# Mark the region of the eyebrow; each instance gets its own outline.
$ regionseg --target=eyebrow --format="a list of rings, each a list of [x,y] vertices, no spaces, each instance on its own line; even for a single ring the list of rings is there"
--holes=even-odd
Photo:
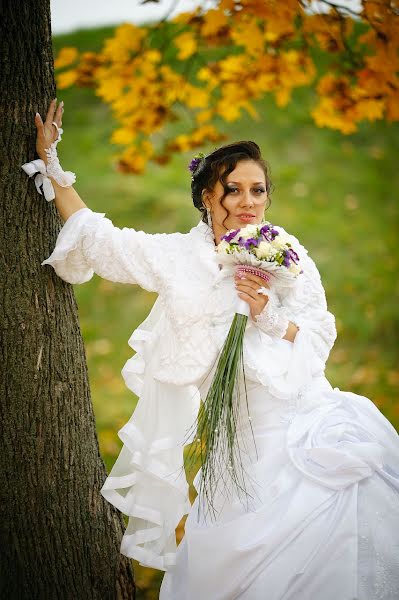
[[[259,181],[257,182],[255,182],[251,185],[261,185],[265,186],[266,185],[265,182]],[[241,182],[229,181],[228,182],[227,180],[226,185],[231,184],[240,185]]]

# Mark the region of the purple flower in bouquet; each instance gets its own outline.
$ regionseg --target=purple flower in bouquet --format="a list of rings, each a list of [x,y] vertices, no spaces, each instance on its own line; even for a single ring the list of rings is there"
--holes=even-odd
[[[233,230],[231,231],[227,234],[221,237],[221,240],[225,240],[225,241],[230,243],[234,238],[236,235],[240,230],[241,229],[236,229],[238,230]]]
[[[283,254],[284,258],[282,263],[285,267],[289,267],[291,262],[298,264],[299,260],[299,256],[298,255],[293,248],[288,248],[283,251]]]
[[[273,227],[273,225],[268,223],[268,224],[263,225],[259,230],[261,235],[268,241],[272,241],[279,235],[279,231]]]
[[[299,257],[297,253],[293,248],[289,248],[289,252],[291,257],[291,260],[296,264],[300,263],[299,262]]]
[[[252,250],[250,249],[256,247],[260,244],[260,240],[261,239],[252,237],[247,239],[240,237],[238,241],[240,246],[244,247],[247,250]]]

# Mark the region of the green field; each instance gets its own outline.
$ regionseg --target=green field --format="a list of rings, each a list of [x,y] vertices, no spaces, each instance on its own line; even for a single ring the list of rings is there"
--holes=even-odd
[[[336,316],[338,337],[327,365],[326,374],[332,385],[369,397],[398,429],[399,424],[398,303],[398,254],[399,124],[365,123],[356,134],[344,136],[338,132],[316,128],[308,113],[314,95],[308,90],[297,90],[292,103],[285,109],[278,109],[270,97],[257,105],[263,120],[255,122],[245,117],[238,123],[225,125],[229,139],[253,139],[261,146],[264,156],[270,165],[274,189],[267,218],[297,236],[306,247],[318,266],[326,292],[329,310]],[[139,176],[126,176],[115,171],[111,157],[114,150],[108,140],[114,124],[109,111],[90,90],[73,89],[59,92],[58,99],[65,101],[64,134],[59,152],[63,167],[77,174],[76,190],[93,211],[103,212],[118,226],[129,226],[149,232],[187,231],[199,221],[199,213],[191,204],[188,165],[191,155],[178,156],[166,167],[150,165],[146,174]],[[122,446],[116,432],[130,417],[137,399],[125,386],[120,371],[133,352],[126,343],[132,332],[145,317],[155,299],[154,295],[133,286],[112,283],[95,276],[89,283],[75,287],[86,350],[101,451],[109,470]],[[98,29],[55,37],[55,51],[66,44],[84,49],[98,49],[104,36],[112,29]],[[140,573],[142,587],[150,573]],[[149,590],[138,597],[156,598]]]

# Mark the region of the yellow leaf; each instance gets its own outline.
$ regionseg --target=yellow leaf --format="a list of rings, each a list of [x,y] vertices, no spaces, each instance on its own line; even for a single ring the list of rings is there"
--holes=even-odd
[[[203,110],[197,113],[196,117],[196,121],[200,124],[202,124],[206,122],[211,120],[214,114],[212,110],[208,109],[207,110]]]
[[[289,88],[279,87],[274,93],[276,101],[276,103],[279,107],[283,107],[287,105],[291,97],[291,91]]]
[[[58,74],[56,78],[57,82],[57,87],[60,89],[64,89],[73,85],[77,81],[78,75],[77,71],[73,69],[66,71],[59,74]]]
[[[223,118],[225,121],[232,122],[240,118],[240,110],[236,103],[231,102],[222,100],[218,102],[216,110]]]
[[[162,58],[162,55],[160,51],[156,49],[152,49],[147,51],[144,56],[149,62],[156,63],[160,62]]]
[[[227,25],[228,21],[227,17],[223,10],[211,9],[206,12],[203,23],[201,27],[201,35],[205,37],[212,36],[218,33],[220,29]]]
[[[117,129],[112,133],[110,143],[124,145],[131,144],[134,140],[136,136],[134,131],[122,127]]]
[[[399,121],[399,99],[397,95],[395,96],[392,95],[387,98],[386,102],[387,120],[392,122],[393,121]]]
[[[140,50],[143,41],[148,31],[142,27],[138,27],[129,23],[125,23],[117,28],[115,31],[114,37],[106,39],[104,45],[102,52],[103,57],[108,60],[121,62],[129,60],[132,53],[134,54]]]
[[[352,110],[355,120],[359,120],[365,118],[370,121],[378,120],[382,118],[384,113],[385,104],[384,100],[365,99],[359,101]]]
[[[123,172],[127,173],[140,174],[144,172],[145,167],[147,163],[147,158],[144,156],[130,149],[126,149],[128,150],[122,154],[117,164],[118,169]]]
[[[251,18],[246,18],[244,22],[237,27],[232,29],[231,36],[235,43],[244,47],[250,55],[256,55],[262,53],[264,50],[264,37],[258,26],[257,21]]]
[[[184,60],[192,56],[196,52],[197,48],[197,42],[192,32],[185,32],[174,38],[174,43],[178,50],[177,56],[179,60]]]
[[[54,65],[55,69],[62,68],[70,65],[77,60],[79,54],[77,48],[73,47],[65,47],[60,50],[55,60]]]
[[[189,108],[206,108],[209,104],[209,95],[207,91],[203,89],[188,84],[182,88],[181,98]]]
[[[318,127],[327,127],[339,130],[345,134],[353,133],[357,128],[354,122],[344,114],[338,112],[335,106],[333,99],[328,97],[321,97],[318,105],[310,112]]]

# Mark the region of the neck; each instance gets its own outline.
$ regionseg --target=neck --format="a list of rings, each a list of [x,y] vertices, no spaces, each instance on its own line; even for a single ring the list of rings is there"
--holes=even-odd
[[[212,229],[214,235],[215,245],[216,246],[220,243],[221,237],[228,231],[226,228],[222,228],[219,226],[214,226],[210,229]]]

